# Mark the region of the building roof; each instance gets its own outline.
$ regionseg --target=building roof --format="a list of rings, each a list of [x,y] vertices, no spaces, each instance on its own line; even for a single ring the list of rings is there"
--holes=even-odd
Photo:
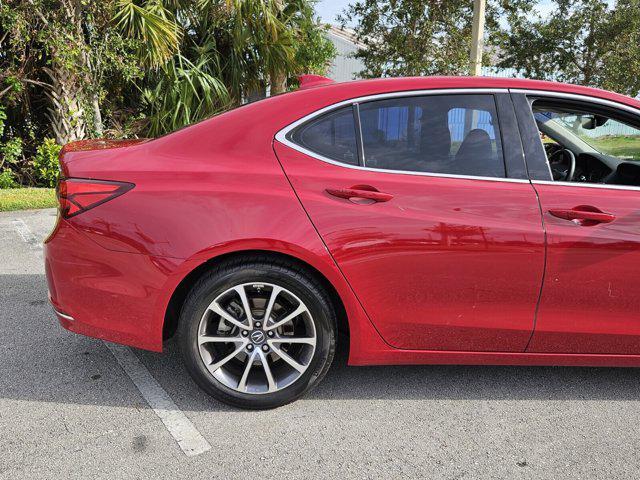
[[[358,41],[354,30],[344,27],[346,28],[339,27],[335,25],[329,25],[327,32],[328,34],[333,35],[346,41],[354,45],[355,47],[364,49],[367,46],[363,43]]]

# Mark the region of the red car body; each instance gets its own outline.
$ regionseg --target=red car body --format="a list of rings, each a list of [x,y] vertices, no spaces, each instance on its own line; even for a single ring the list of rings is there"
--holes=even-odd
[[[348,100],[396,92],[441,91],[449,93],[479,91],[511,93],[525,90],[586,98],[640,113],[640,101],[609,92],[564,84],[510,79],[436,77],[375,80],[316,86],[249,104],[152,141],[89,141],[67,146],[61,155],[62,177],[124,182],[135,186],[113,199],[70,218],[61,218],[45,244],[45,261],[51,301],[63,326],[74,332],[158,352],[171,331],[186,291],[201,271],[220,259],[250,251],[264,251],[297,259],[320,273],[341,303],[350,338],[350,365],[390,364],[480,364],[640,366],[640,284],[637,273],[640,262],[640,191],[636,188],[565,187],[523,178],[501,181],[456,176],[409,175],[353,168],[321,161],[289,146],[278,133],[310,114]],[[616,221],[589,227],[550,215],[548,210],[572,208],[587,204],[616,215]],[[384,191],[392,200],[368,205],[330,196],[326,190],[355,187]],[[523,133],[521,145],[511,146],[527,155],[527,140]]]

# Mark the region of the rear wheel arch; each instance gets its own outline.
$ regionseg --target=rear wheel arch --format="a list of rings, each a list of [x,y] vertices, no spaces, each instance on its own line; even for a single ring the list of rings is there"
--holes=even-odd
[[[243,262],[247,261],[274,262],[300,270],[318,282],[328,295],[335,311],[339,333],[349,336],[349,321],[344,302],[334,286],[323,273],[309,263],[294,256],[271,250],[242,250],[222,254],[211,258],[199,265],[186,275],[174,290],[166,308],[163,323],[163,341],[173,337],[177,330],[180,312],[189,292],[202,276],[223,263],[231,263],[235,260]]]

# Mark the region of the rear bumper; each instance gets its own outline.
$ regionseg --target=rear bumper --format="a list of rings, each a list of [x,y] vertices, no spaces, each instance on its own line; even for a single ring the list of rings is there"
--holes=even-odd
[[[156,258],[145,255],[111,251],[100,246],[65,220],[61,220],[44,245],[45,268],[49,291],[49,299],[62,326],[73,332],[118,343],[155,351],[162,351],[162,329],[164,321],[164,314],[169,297],[167,284],[176,266],[171,260]]]

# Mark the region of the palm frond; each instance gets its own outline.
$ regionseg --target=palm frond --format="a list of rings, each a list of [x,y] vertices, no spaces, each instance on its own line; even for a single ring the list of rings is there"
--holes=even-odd
[[[141,6],[133,0],[118,0],[114,21],[119,29],[128,37],[140,41],[140,57],[150,66],[156,68],[166,63],[178,50],[181,32],[179,27],[160,1],[150,1]]]
[[[144,91],[144,98],[151,108],[150,123],[150,135],[162,134],[200,120],[225,109],[229,105],[230,95],[222,79],[215,71],[216,63],[215,59],[208,55],[201,56],[195,63],[178,54],[159,74],[160,78],[154,88]]]

